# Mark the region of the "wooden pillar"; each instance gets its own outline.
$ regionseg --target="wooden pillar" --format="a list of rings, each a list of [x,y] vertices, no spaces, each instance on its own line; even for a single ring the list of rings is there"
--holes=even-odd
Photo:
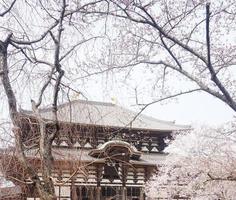
[[[77,191],[77,187],[75,185],[75,177],[72,177],[71,184],[71,200],[77,200],[78,198]]]
[[[96,193],[96,200],[100,200],[101,198],[101,188],[102,187],[98,186],[95,191]]]
[[[94,200],[94,194],[95,196],[94,191],[94,187],[90,186],[88,188],[88,196],[89,200]]]
[[[127,188],[124,186],[122,186],[121,190],[121,194],[122,198],[120,199],[124,200],[127,200]]]
[[[72,181],[71,192],[71,200],[78,200],[77,188]]]
[[[122,200],[127,200],[127,192],[126,183],[127,179],[128,167],[130,166],[123,164],[122,167],[122,186],[121,190]]]
[[[96,190],[96,200],[100,200],[101,198],[101,186],[100,186],[102,179],[103,165],[104,164],[99,164],[98,166],[97,164],[96,172],[96,176],[97,186],[95,192]]]
[[[121,194],[121,189],[118,185],[116,188],[116,194],[117,198],[116,199],[120,198]]]
[[[77,199],[82,200],[82,188],[83,187],[79,186],[79,198]]]

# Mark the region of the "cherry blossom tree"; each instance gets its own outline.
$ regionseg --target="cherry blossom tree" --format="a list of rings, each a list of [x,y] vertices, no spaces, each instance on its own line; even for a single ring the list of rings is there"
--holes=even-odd
[[[205,126],[199,126],[188,133],[178,135],[171,145],[168,147],[169,154],[163,166],[159,168],[159,172],[147,183],[146,188],[147,194],[151,199],[155,199],[161,196],[170,199],[181,197],[186,197],[192,199],[234,199],[236,194],[234,189],[236,184],[236,175],[235,171],[236,167],[236,145],[235,141],[236,135],[236,126],[235,121],[221,126],[221,127],[214,128]]]
[[[111,51],[109,60],[103,64],[104,70],[120,70],[127,77],[134,78],[135,71],[140,71],[146,75],[143,79],[148,79],[145,85],[136,88],[135,93],[138,100],[142,92],[149,88],[149,95],[154,89],[150,103],[147,100],[137,101],[143,111],[148,106],[161,101],[181,95],[199,91],[209,94],[222,101],[236,112],[235,91],[235,72],[234,68],[235,64],[235,40],[233,39],[235,34],[235,1],[228,0],[224,1],[219,0],[210,2],[203,0],[188,0],[180,1],[164,0],[158,1],[148,0],[140,1],[132,0],[128,1],[114,0],[109,1],[101,1],[96,7],[91,10],[87,9],[87,13],[96,14],[114,18],[113,25],[118,27],[117,37],[111,43],[110,47]]]

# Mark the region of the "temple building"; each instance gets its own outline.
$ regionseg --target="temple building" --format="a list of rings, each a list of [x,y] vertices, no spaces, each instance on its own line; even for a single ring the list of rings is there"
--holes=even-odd
[[[165,160],[166,155],[163,151],[175,133],[189,129],[188,126],[177,125],[173,122],[160,120],[142,114],[138,114],[130,110],[111,103],[96,102],[90,101],[76,100],[58,106],[58,117],[60,125],[59,133],[53,142],[53,180],[55,184],[56,196],[61,200],[145,200],[144,184]],[[25,152],[29,160],[38,170],[40,176],[40,158],[38,148],[33,145],[36,140],[39,131],[36,117],[32,111],[21,110],[21,121],[25,144],[27,146],[33,146]],[[17,173],[18,168],[15,165],[15,170],[11,169],[6,173],[8,177],[17,187],[21,187],[22,192],[21,199],[34,200],[39,199],[34,189],[24,172]],[[52,108],[48,107],[40,110],[40,115],[47,123],[47,131],[52,131],[50,124],[52,120]],[[26,187],[17,180],[23,180],[28,183]]]

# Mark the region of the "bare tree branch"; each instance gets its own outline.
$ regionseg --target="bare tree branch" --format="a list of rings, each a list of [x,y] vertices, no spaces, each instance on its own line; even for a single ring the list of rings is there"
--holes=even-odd
[[[130,123],[130,127],[132,127],[132,124],[143,111],[148,107],[152,105],[160,102],[163,101],[170,99],[186,94],[192,93],[197,91],[201,91],[203,89],[199,88],[195,88],[197,89],[194,89],[182,92],[167,96],[168,97],[161,98],[157,100],[152,101],[152,102],[144,104],[139,104],[137,105],[143,106],[140,110],[133,118],[130,122],[129,125]]]
[[[17,0],[13,0],[13,1],[9,7],[9,8],[4,11],[5,12],[0,13],[0,17],[2,17],[9,12],[10,12],[10,11],[14,5],[16,1]]]
[[[179,67],[180,70],[182,70],[182,67],[180,63],[171,50],[166,44],[162,36],[160,35],[161,40],[164,47],[174,60]]]
[[[211,50],[210,43],[210,32],[209,28],[210,20],[210,5],[209,2],[206,6],[206,33],[207,51],[207,66],[211,75],[211,79],[217,86],[224,95],[226,99],[229,106],[235,111],[236,111],[236,102],[234,101],[229,93],[218,78],[215,71],[213,65],[212,67],[211,59],[211,55],[210,48]]]

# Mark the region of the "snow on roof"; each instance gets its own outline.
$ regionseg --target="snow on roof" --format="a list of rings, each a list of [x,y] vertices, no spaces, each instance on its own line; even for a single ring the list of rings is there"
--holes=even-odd
[[[152,130],[161,131],[172,131],[185,130],[191,128],[188,126],[180,125],[176,125],[174,122],[170,121],[159,120],[149,116],[143,114],[137,115],[137,113],[117,105],[110,103],[91,101],[79,100],[75,100],[68,103],[62,104],[58,106],[58,117],[59,121],[76,123],[92,125],[99,125],[108,127],[112,127],[140,129]],[[41,116],[46,119],[53,119],[52,108],[45,108],[40,110]]]

